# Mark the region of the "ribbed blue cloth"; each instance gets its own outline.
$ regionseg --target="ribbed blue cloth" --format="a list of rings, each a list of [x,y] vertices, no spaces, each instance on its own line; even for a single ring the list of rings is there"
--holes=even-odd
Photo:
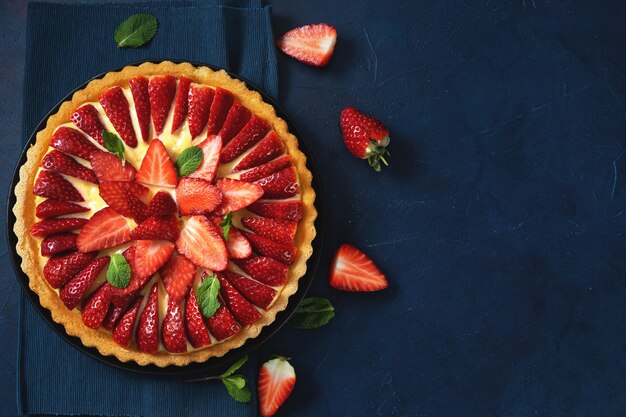
[[[43,116],[67,93],[93,76],[118,66],[142,60],[166,59],[193,60],[224,67],[244,76],[274,96],[277,92],[277,70],[269,7],[262,6],[260,0],[235,1],[221,0],[123,4],[63,4],[33,3],[29,5],[26,55],[23,138],[24,143]],[[47,326],[22,294],[20,306],[20,324],[17,375],[18,405],[21,414],[54,415],[132,416],[256,416],[256,403],[241,404],[232,400],[220,382],[185,383],[175,378],[154,377],[132,374],[103,365],[70,347]],[[144,47],[133,49],[118,49],[112,35],[119,24],[131,15],[140,12],[154,14],[158,19],[159,29],[154,39]],[[253,389],[255,364],[249,363],[243,368]]]

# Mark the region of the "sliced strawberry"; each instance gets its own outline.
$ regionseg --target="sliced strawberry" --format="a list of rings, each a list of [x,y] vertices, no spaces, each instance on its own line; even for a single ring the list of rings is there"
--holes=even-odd
[[[206,322],[211,334],[219,341],[221,341],[231,337],[238,333],[241,329],[241,327],[232,314],[224,304],[223,300],[219,300],[221,304],[213,316],[207,319]]]
[[[97,329],[102,325],[111,304],[110,284],[105,283],[99,287],[89,299],[83,307],[81,311],[81,315],[83,323],[86,326],[93,329]]]
[[[72,309],[77,306],[88,288],[91,286],[103,269],[108,265],[110,258],[106,256],[95,259],[95,260],[90,263],[64,286],[59,293],[60,298],[68,309]]]
[[[167,263],[163,267],[160,272],[163,283],[170,298],[179,301],[184,297],[195,277],[196,267],[192,262],[183,255],[178,254],[171,257]]]
[[[223,162],[231,162],[263,138],[267,134],[271,127],[266,121],[255,115],[251,118],[237,135],[230,141],[226,144],[222,150],[220,160]]]
[[[257,386],[260,413],[262,417],[268,417],[273,416],[289,396],[293,390],[296,380],[295,370],[285,357],[277,357],[264,363],[260,369]]]
[[[168,303],[168,308],[162,324],[162,341],[164,346],[169,352],[176,353],[183,353],[187,351],[187,343],[180,304],[180,301],[170,299]]]
[[[181,214],[185,215],[210,213],[218,207],[222,201],[222,195],[218,188],[210,183],[201,179],[191,178],[182,178],[179,183],[176,189],[176,196],[179,208]]]
[[[265,198],[276,198],[274,199],[288,198],[296,195],[299,191],[299,187],[295,170],[293,167],[289,167],[254,182],[263,188]]]
[[[217,276],[220,282],[220,293],[228,308],[240,324],[248,325],[253,323],[260,319],[261,315],[257,309],[237,291],[237,289],[227,280],[225,278],[222,273],[218,273]]]
[[[144,77],[137,77],[135,78],[129,79],[129,87],[132,94],[133,100],[142,138],[144,142],[148,142],[150,138],[149,136],[150,130],[150,105],[148,89],[148,80]]]
[[[134,264],[135,270],[138,276],[150,276],[157,272],[170,258],[174,251],[174,243],[163,240],[137,240],[134,245],[136,249],[136,256]]]
[[[157,136],[163,132],[164,126],[174,99],[176,92],[176,78],[170,75],[165,76],[157,76],[150,79],[148,88],[150,100],[150,106],[155,132]]]
[[[83,227],[88,221],[87,219],[77,218],[59,218],[57,219],[48,219],[40,221],[32,225],[30,233],[34,237],[43,237],[47,236],[79,229]]]
[[[51,171],[46,170],[42,170],[34,184],[33,193],[38,196],[49,198],[61,201],[65,201],[82,202],[84,199],[80,192],[68,181],[60,175]]]
[[[60,126],[54,133],[50,141],[50,146],[65,153],[87,160],[89,160],[92,153],[99,151],[97,147],[93,143],[88,140],[86,136],[77,130],[64,126]]]
[[[137,253],[135,244],[128,248],[122,253],[131,268],[131,278],[128,286],[124,288],[119,288],[111,287],[113,305],[120,306],[127,304],[129,300],[140,292],[150,280],[151,275],[139,275],[136,263]]]
[[[217,215],[224,215],[230,211],[237,211],[250,205],[263,196],[263,189],[258,185],[228,178],[219,178],[216,183],[217,188],[222,192],[222,201],[220,205],[215,211]]]
[[[280,138],[275,131],[270,131],[260,143],[233,168],[233,172],[236,172],[252,168],[266,163],[284,153],[284,146]]]
[[[77,235],[72,233],[65,233],[63,234],[57,234],[49,236],[44,239],[41,244],[41,255],[47,257],[68,251],[72,251],[76,249],[76,239]]]
[[[333,54],[337,36],[336,30],[332,25],[325,23],[320,23],[303,26],[293,29],[282,35],[276,42],[279,49],[286,54],[306,64],[320,67],[326,65],[330,60]]]
[[[189,341],[194,348],[199,348],[207,346],[211,344],[211,340],[205,323],[197,302],[194,289],[190,288],[185,305],[184,324]]]
[[[188,98],[191,81],[189,78],[182,76],[179,78],[178,85],[174,106],[174,111],[172,125],[171,129],[171,133],[174,133],[182,124],[188,113]]]
[[[161,216],[175,214],[177,211],[177,207],[171,195],[166,191],[162,190],[157,192],[150,203],[148,207],[148,215],[154,215]]]
[[[271,258],[267,257],[253,255],[246,259],[233,259],[233,262],[247,274],[251,276],[254,279],[270,286],[279,286],[284,284],[287,278],[288,266],[285,265]]]
[[[134,240],[166,240],[174,242],[177,238],[179,233],[179,226],[177,218],[172,215],[168,216],[151,216],[131,231],[130,237]]]
[[[215,271],[220,271],[226,269],[228,262],[228,253],[224,241],[217,228],[204,216],[196,215],[190,217],[181,231],[176,246],[179,252],[184,255],[196,265]]]
[[[84,207],[77,204],[50,199],[49,199],[42,202],[37,206],[36,211],[36,216],[42,219],[46,219],[59,216],[84,212],[91,210],[88,207]]]
[[[347,291],[368,292],[375,291],[387,288],[388,284],[386,277],[380,271],[369,257],[352,245],[344,244],[338,250],[331,265],[330,274],[330,285],[334,288]]]
[[[127,222],[124,217],[110,207],[105,207],[93,215],[93,217],[83,227],[77,238],[77,246],[80,252],[90,252],[120,245],[130,240],[130,229]]]
[[[292,245],[294,240],[297,228],[297,223],[288,220],[264,218],[260,217],[242,217],[241,222],[245,227],[266,238],[283,245]]]
[[[148,185],[152,185],[164,187],[175,187],[177,182],[177,176],[176,169],[163,143],[158,139],[153,139],[144,157],[140,168],[137,174],[137,182]]]
[[[70,252],[72,253],[54,256],[47,261],[43,269],[43,275],[52,288],[60,288],[77,274],[92,261],[96,257],[95,253],[86,254],[78,252]]]
[[[247,299],[255,305],[266,310],[272,303],[276,296],[277,291],[271,287],[237,274],[228,270],[227,270],[222,273],[226,279]]]
[[[293,165],[290,157],[286,155],[282,157],[269,162],[249,170],[241,173],[239,179],[243,181],[252,182],[261,179],[270,175],[271,174],[289,167]]]
[[[140,306],[143,299],[143,296],[138,296],[130,306],[124,313],[115,327],[112,337],[117,344],[124,347],[128,347],[132,337],[132,332],[134,328]]]
[[[100,95],[100,103],[116,131],[124,142],[129,146],[133,148],[137,146],[137,141],[130,113],[129,104],[121,87],[117,86],[111,88]]]
[[[127,195],[129,208],[133,218],[136,223],[141,223],[150,217],[148,208],[147,204],[143,201],[137,195],[132,192],[132,187],[130,187],[133,183],[129,183],[129,188],[127,190]]]
[[[297,200],[291,201],[262,201],[260,200],[247,207],[248,210],[260,216],[269,218],[289,220],[297,222],[302,218],[302,206],[301,201]]]
[[[231,227],[228,234],[228,238],[226,242],[227,250],[231,258],[243,259],[249,257],[252,252],[252,248],[249,242],[237,228]],[[212,216],[211,220],[216,226],[222,235],[222,228],[219,224],[223,221],[223,218],[218,216]]]
[[[214,98],[211,106],[208,124],[208,135],[217,135],[222,127],[230,109],[233,103],[233,96],[231,92],[222,88],[217,87],[215,91]]]
[[[113,289],[116,287],[111,287],[112,299],[112,305],[109,310],[102,324],[102,327],[108,330],[112,330],[117,323],[125,312],[128,307],[133,300],[133,296],[126,297],[123,302],[119,303],[119,305],[115,305],[113,294]]]
[[[100,151],[92,154],[90,159],[91,165],[97,177],[100,182],[107,181],[124,181],[128,182],[134,180],[136,176],[136,171],[134,167],[128,163],[123,164],[120,158],[108,152],[100,152]]]
[[[251,118],[251,111],[236,101],[231,107],[225,120],[223,125],[219,131],[218,135],[222,140],[223,145],[227,144],[238,134]]]
[[[155,283],[151,288],[147,302],[139,318],[136,337],[137,339],[139,350],[143,352],[153,353],[157,351],[159,347],[159,334],[158,287],[158,283]]]
[[[189,177],[202,179],[212,183],[214,181],[217,171],[219,163],[220,154],[222,147],[222,142],[219,136],[210,136],[197,146],[203,151],[203,160],[198,169],[189,175]]]
[[[192,140],[202,132],[207,124],[209,117],[211,106],[214,96],[214,90],[209,87],[194,84],[190,86],[188,98],[189,102],[189,111],[188,120],[189,130]]]
[[[53,150],[42,158],[41,166],[46,169],[77,178],[93,183],[97,184],[98,180],[95,174],[91,169],[87,168],[80,164],[70,156],[67,155],[57,150]]]
[[[119,181],[112,181],[108,182],[101,182],[99,188],[99,195],[110,207],[126,217],[133,217],[133,213],[131,212],[128,200],[128,183]]]
[[[104,140],[102,134],[104,128],[100,120],[98,111],[92,104],[86,104],[77,109],[70,117],[70,120],[80,129],[101,145],[104,146]]]
[[[243,231],[242,232],[252,246],[253,250],[260,255],[269,257],[287,265],[291,265],[295,259],[296,251],[296,247],[289,245],[289,246],[280,244],[254,233]]]

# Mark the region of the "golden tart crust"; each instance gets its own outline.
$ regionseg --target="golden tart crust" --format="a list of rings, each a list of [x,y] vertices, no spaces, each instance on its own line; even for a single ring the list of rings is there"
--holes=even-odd
[[[94,347],[103,355],[111,355],[123,362],[133,361],[142,366],[152,364],[162,367],[173,365],[184,366],[194,362],[203,362],[212,357],[219,357],[231,350],[241,346],[249,339],[258,336],[262,329],[274,321],[276,314],[286,309],[289,297],[297,291],[299,279],[306,274],[306,262],[312,254],[312,242],[316,233],[314,224],[317,214],[314,204],[315,192],[311,186],[312,175],[306,166],[306,156],[299,150],[297,138],[289,132],[286,122],[277,116],[274,107],[264,102],[258,92],[249,90],[243,82],[232,78],[224,70],[214,71],[206,67],[195,67],[188,63],[177,64],[166,61],[158,64],[146,63],[136,66],[127,66],[120,71],[107,73],[103,78],[91,81],[85,88],[75,93],[71,99],[62,103],[57,113],[49,117],[45,128],[37,133],[36,142],[27,150],[27,161],[20,169],[18,183],[15,188],[16,202],[13,211],[17,219],[13,229],[18,239],[16,250],[22,259],[21,268],[29,278],[29,286],[39,297],[40,304],[49,310],[54,321],[63,325],[68,334],[78,337],[86,347]],[[300,182],[302,207],[302,218],[299,222],[294,244],[297,249],[295,260],[289,268],[287,280],[271,306],[266,310],[261,310],[261,319],[251,325],[243,326],[241,331],[229,339],[187,353],[175,354],[164,351],[149,353],[139,351],[133,342],[129,348],[121,347],[112,340],[110,332],[101,329],[93,330],[83,325],[79,309],[67,309],[56,291],[48,285],[42,273],[43,265],[38,254],[40,247],[38,241],[30,236],[29,230],[35,221],[35,196],[32,191],[39,165],[49,147],[49,139],[57,127],[68,122],[72,112],[86,102],[97,101],[101,92],[113,86],[128,87],[127,79],[138,76],[166,75],[185,76],[197,83],[215,87],[219,86],[231,91],[235,98],[253,113],[266,120],[284,142],[287,154],[291,157]]]

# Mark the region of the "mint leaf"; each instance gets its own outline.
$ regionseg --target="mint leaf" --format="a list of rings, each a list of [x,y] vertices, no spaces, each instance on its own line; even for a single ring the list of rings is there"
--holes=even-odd
[[[186,176],[196,171],[201,164],[203,160],[203,152],[198,146],[192,146],[187,148],[181,153],[176,162],[176,166],[179,176]]]
[[[230,211],[223,217],[223,221],[218,224],[222,227],[222,233],[225,241],[226,240],[227,240],[230,229],[232,226],[232,211]]]
[[[309,297],[304,299],[293,314],[289,321],[290,325],[298,329],[311,329],[318,328],[328,323],[335,315],[334,308],[328,299],[317,297]]]
[[[113,286],[117,288],[124,288],[128,286],[130,281],[131,275],[131,270],[129,265],[125,258],[122,254],[113,254],[111,258],[106,275],[107,281]]]
[[[247,383],[246,379],[243,375],[237,374],[222,378],[222,381],[226,388],[230,396],[235,400],[239,402],[245,403],[251,401],[251,393],[246,383]]]
[[[207,277],[201,284],[196,291],[196,295],[199,307],[203,315],[208,318],[212,317],[220,306],[220,303],[218,299],[218,295],[220,290],[220,282],[214,274],[213,276]]]
[[[143,45],[155,36],[158,25],[157,19],[153,16],[148,14],[135,14],[130,17],[119,25],[114,34],[114,37],[118,47],[138,47]]]
[[[124,150],[124,145],[122,141],[116,134],[103,130],[102,134],[104,141],[104,145],[106,149],[120,158],[123,162],[125,161]]]
[[[233,364],[224,374],[220,375],[220,378],[224,378],[229,376],[231,375],[245,364],[248,359],[248,358],[247,354]]]

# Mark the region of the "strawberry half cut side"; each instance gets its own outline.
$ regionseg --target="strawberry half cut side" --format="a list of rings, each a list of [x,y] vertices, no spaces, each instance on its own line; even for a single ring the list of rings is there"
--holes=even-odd
[[[338,250],[331,265],[330,274],[330,285],[334,288],[347,291],[360,292],[366,292],[377,291],[388,287],[388,283],[386,278],[380,271],[369,257],[352,245],[344,244]]]

